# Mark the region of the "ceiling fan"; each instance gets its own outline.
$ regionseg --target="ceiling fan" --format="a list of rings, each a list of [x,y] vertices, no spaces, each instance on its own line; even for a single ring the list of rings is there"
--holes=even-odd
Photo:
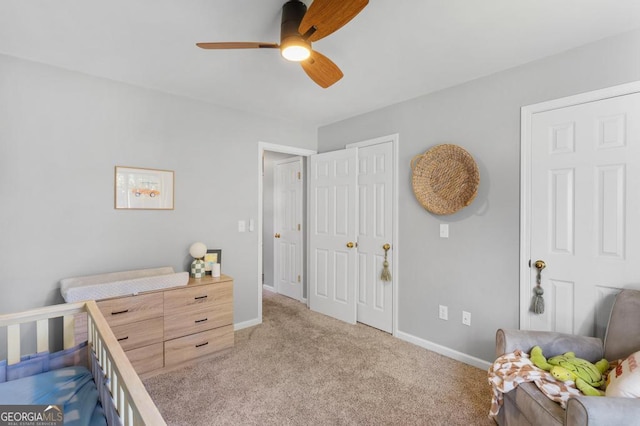
[[[342,78],[343,74],[336,64],[325,56],[311,48],[311,43],[319,40],[338,30],[352,19],[368,4],[368,0],[314,0],[308,10],[306,5],[298,0],[289,0],[282,7],[280,44],[264,42],[213,42],[195,43],[199,47],[205,49],[240,49],[263,48],[279,48],[283,57],[291,61],[299,62],[306,73],[315,83],[324,88],[331,86]]]

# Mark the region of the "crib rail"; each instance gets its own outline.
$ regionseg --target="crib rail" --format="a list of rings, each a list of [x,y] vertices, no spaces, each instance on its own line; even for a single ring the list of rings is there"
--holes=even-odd
[[[55,305],[17,313],[0,315],[0,327],[7,327],[7,363],[10,365],[20,362],[21,350],[20,329],[22,324],[36,323],[36,330],[37,352],[49,351],[49,319],[54,318],[63,317],[63,341],[64,349],[67,349],[75,345],[74,326],[74,315],[85,311],[85,302],[60,305]]]
[[[117,410],[125,426],[132,425],[166,425],[157,408],[148,394],[142,382],[132,366],[95,302],[90,301],[85,303],[88,316],[88,326],[89,342],[105,375],[109,380],[108,384]]]
[[[49,351],[49,319],[63,317],[63,345],[66,349],[75,346],[75,329],[74,324],[76,315],[85,312],[88,316],[88,340],[90,348],[95,354],[102,371],[92,371],[93,375],[102,374],[108,379],[108,386],[121,421],[126,426],[148,425],[153,426],[166,424],[146,390],[100,311],[94,301],[55,305],[18,313],[0,315],[0,327],[7,327],[7,363],[10,365],[18,363],[22,354],[21,349],[20,329],[22,324],[36,323],[36,338],[37,352]],[[94,363],[88,362],[93,370]]]

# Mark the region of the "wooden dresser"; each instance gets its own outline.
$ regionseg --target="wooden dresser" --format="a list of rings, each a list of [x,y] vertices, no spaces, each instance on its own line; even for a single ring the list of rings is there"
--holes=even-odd
[[[199,279],[190,278],[189,283],[184,286],[97,301],[99,307],[138,374],[148,376],[183,365],[188,362],[234,346],[233,311],[233,278],[223,275],[218,278],[206,277]]]

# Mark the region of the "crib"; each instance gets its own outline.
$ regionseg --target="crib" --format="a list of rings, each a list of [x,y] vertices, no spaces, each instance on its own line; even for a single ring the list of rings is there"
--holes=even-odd
[[[108,424],[136,425],[165,425],[163,418],[144,387],[142,382],[126,356],[99,309],[94,301],[79,302],[55,305],[13,314],[0,315],[0,328],[6,328],[7,344],[7,355],[6,364],[10,366],[19,363],[25,357],[21,350],[21,327],[30,328],[35,324],[35,329],[37,353],[49,353],[50,339],[49,331],[50,319],[62,318],[63,340],[64,349],[75,348],[79,342],[86,340],[87,354],[88,359],[81,361],[88,366],[98,389],[98,398],[105,412],[109,411],[111,415],[105,415]]]

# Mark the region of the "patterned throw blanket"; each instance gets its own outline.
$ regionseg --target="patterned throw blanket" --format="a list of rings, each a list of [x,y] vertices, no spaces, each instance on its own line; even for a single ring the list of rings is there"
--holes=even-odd
[[[497,359],[489,369],[488,374],[488,379],[493,391],[492,400],[489,416],[496,417],[503,403],[503,394],[515,389],[520,383],[529,382],[534,382],[539,389],[549,398],[554,401],[559,402],[562,408],[566,408],[566,402],[572,396],[582,394],[575,386],[573,381],[562,382],[555,379],[550,373],[535,366],[529,359],[529,355],[518,350],[514,352],[502,356]]]

